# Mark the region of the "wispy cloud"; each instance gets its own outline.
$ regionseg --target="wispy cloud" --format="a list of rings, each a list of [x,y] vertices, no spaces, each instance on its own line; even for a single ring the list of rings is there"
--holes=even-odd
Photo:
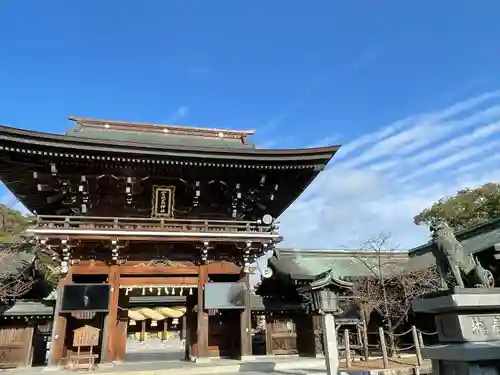
[[[257,148],[263,149],[267,149],[275,147],[278,143],[278,140],[276,139],[271,139],[257,144]]]
[[[470,116],[464,119],[452,120],[453,116],[457,116],[477,106],[490,99],[500,96],[500,92],[495,92],[483,94],[478,96],[453,105],[440,111],[436,111],[416,116],[412,116],[390,125],[375,133],[371,141],[369,136],[364,136],[359,139],[352,142],[358,147],[359,145],[373,144],[360,155],[346,162],[346,166],[351,167],[358,166],[395,153],[399,154],[412,152],[445,136],[450,133],[476,124],[482,120],[493,118],[500,114],[500,109],[496,106]]]
[[[500,169],[495,161],[500,160],[500,104],[500,91],[491,91],[459,101],[447,107],[422,113],[416,113],[353,140],[346,142],[332,162],[329,168],[323,172],[299,200],[283,215],[282,222],[285,245],[309,247],[323,247],[358,246],[361,239],[383,232],[393,232],[394,242],[406,247],[416,245],[426,241],[428,237],[427,229],[413,225],[412,217],[443,196],[451,195],[462,188],[475,186],[500,179]]]
[[[170,124],[174,124],[182,120],[188,116],[189,112],[189,107],[185,105],[181,105],[175,112],[171,114],[168,121]]]
[[[336,135],[332,135],[334,136],[329,136],[310,144],[305,147],[311,148],[318,147],[330,146],[336,144],[340,144],[340,136]]]
[[[314,79],[312,81],[298,97],[283,111],[279,113],[269,120],[260,131],[261,135],[264,132],[268,133],[278,127],[293,114],[302,107],[311,96],[322,86],[326,79],[326,78],[322,76]]]
[[[309,85],[301,92],[298,95],[286,108],[267,121],[259,131],[259,134],[268,133],[280,126],[290,117],[304,106],[310,98],[312,96],[323,86],[327,83],[332,84],[334,83],[329,75],[324,75],[313,78]],[[381,45],[373,46],[366,49],[349,64],[343,74],[336,77],[344,80],[349,78],[366,66],[379,56],[383,50]]]

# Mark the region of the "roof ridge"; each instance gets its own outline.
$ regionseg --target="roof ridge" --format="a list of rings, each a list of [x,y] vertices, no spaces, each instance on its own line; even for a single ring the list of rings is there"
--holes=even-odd
[[[221,138],[247,137],[251,135],[255,134],[255,130],[237,130],[213,128],[208,128],[180,125],[161,124],[144,122],[131,122],[115,120],[97,119],[73,116],[69,116],[68,119],[77,123],[82,128],[101,128],[113,130],[130,131],[137,131],[149,133],[159,133],[157,132],[168,133],[201,136],[209,136]]]

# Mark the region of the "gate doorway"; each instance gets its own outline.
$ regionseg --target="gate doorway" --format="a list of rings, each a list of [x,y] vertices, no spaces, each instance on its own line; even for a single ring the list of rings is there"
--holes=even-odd
[[[182,295],[179,290],[173,295],[174,287],[165,287],[170,290],[168,295],[159,295],[156,289],[151,290],[141,287],[133,290],[121,291],[121,304],[124,308],[126,316],[125,354],[123,360],[129,362],[181,361],[187,358],[187,344],[186,340],[188,325],[186,317],[189,313],[189,306],[192,306],[196,299],[195,293],[187,288],[187,295]]]

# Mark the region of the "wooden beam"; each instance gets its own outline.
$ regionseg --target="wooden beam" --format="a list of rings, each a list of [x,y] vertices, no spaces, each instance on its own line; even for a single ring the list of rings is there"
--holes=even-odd
[[[103,265],[95,266],[90,266],[77,264],[72,266],[71,267],[72,273],[76,275],[105,275],[109,274],[110,268],[109,266],[101,266]]]
[[[129,277],[125,278],[120,278],[120,286],[146,285],[198,285],[198,277]]]
[[[134,266],[120,266],[120,273],[123,275],[198,275],[198,267],[168,267]]]
[[[168,267],[134,266],[119,266],[119,273],[122,275],[198,275],[198,267]],[[110,267],[106,265],[100,265],[92,266],[87,263],[80,263],[72,266],[72,270],[73,274],[88,274],[92,275],[101,274],[108,274]]]
[[[191,243],[194,241],[203,241],[205,238],[201,232],[198,237],[188,236],[169,236],[165,235],[151,236],[140,236],[129,234],[122,234],[118,235],[114,234],[110,235],[101,235],[73,233],[69,234],[65,233],[58,234],[52,233],[47,234],[43,233],[39,233],[31,231],[41,237],[47,237],[50,239],[62,239],[69,238],[74,240],[89,241],[107,241],[118,237],[120,241],[141,242],[186,242]],[[247,235],[241,231],[241,235],[229,237],[223,233],[216,237],[212,237],[214,232],[209,232],[211,236],[206,236],[211,243],[233,243],[236,241],[241,241],[250,240],[257,243],[261,241],[265,243],[272,239],[271,235],[265,233],[261,236],[255,236],[252,232]]]
[[[177,266],[167,267],[120,265],[119,268],[120,275],[198,275],[199,267],[187,266]],[[99,262],[81,261],[81,262],[71,266],[72,272],[74,274],[86,274],[93,275],[102,274],[104,275],[109,273],[110,266],[107,265],[103,262]],[[233,263],[224,261],[225,262],[216,262],[206,265],[208,274],[240,274],[242,270],[242,267]]]
[[[224,262],[217,262],[211,263],[206,266],[208,274],[240,274],[242,270],[242,267],[235,264],[231,262],[227,262],[223,261]]]

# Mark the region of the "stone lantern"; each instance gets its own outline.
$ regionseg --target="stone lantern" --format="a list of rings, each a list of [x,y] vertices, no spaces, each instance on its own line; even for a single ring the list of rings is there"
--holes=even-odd
[[[325,355],[326,366],[328,375],[337,375],[339,372],[339,365],[337,341],[337,335],[334,315],[341,312],[339,305],[339,291],[352,288],[352,283],[338,278],[334,275],[332,270],[329,270],[319,275],[311,282],[297,289],[301,293],[309,305],[309,310],[314,314],[320,314],[323,318],[323,344]]]
[[[312,290],[312,306],[313,310],[321,314],[333,314],[339,311],[338,297],[338,293],[328,288],[322,288],[320,289]]]

